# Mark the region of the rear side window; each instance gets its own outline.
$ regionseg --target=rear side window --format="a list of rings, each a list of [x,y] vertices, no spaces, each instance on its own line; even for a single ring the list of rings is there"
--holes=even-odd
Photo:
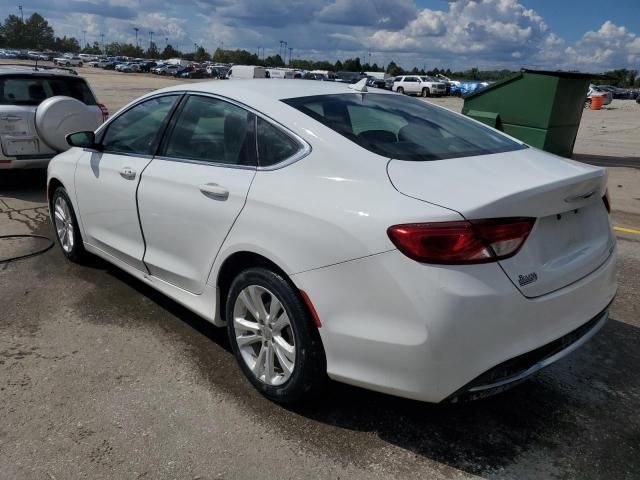
[[[97,105],[96,100],[84,79],[73,77],[60,76],[56,77],[42,77],[35,75],[12,75],[10,76],[0,77],[0,104],[5,105],[23,105],[36,106],[46,99],[51,97],[60,95],[72,97],[88,105]]]
[[[173,129],[167,141],[163,156],[181,159],[202,161],[221,164],[255,166],[256,162],[255,135],[255,118],[253,114],[233,104],[217,99],[195,95],[189,97],[180,111],[175,120]]]
[[[150,99],[131,108],[112,120],[109,124],[101,143],[104,151],[108,152],[147,155],[153,154],[152,147],[160,129],[161,129],[166,118],[178,97],[177,94]]]
[[[405,96],[370,93],[362,95],[349,93],[344,94],[302,97],[282,100],[287,104],[299,110],[369,151],[384,156],[400,160],[421,161],[439,160],[499,153],[522,149],[527,147],[506,137],[495,130],[441,108]]]
[[[299,144],[278,128],[261,118],[258,118],[257,130],[258,140],[258,162],[260,166],[270,166],[281,162],[295,155],[301,148]]]

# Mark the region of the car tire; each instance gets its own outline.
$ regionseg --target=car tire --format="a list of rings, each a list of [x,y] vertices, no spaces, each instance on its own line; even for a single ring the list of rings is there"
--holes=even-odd
[[[87,257],[88,255],[84,247],[77,220],[72,204],[64,187],[58,187],[55,191],[51,199],[50,207],[50,215],[55,231],[57,242],[65,256],[72,262],[79,263]]]
[[[587,98],[585,102],[584,107],[586,109],[590,109],[591,105],[592,102],[590,98]]]
[[[245,269],[233,280],[226,301],[226,314],[228,334],[234,355],[245,376],[258,391],[271,400],[283,404],[289,404],[312,398],[322,392],[328,380],[326,372],[326,361],[319,333],[313,321],[311,314],[300,293],[282,274],[262,267]]]
[[[78,67],[82,67],[83,65],[83,64],[81,61],[78,65]]]
[[[426,87],[422,89],[422,97],[428,97],[430,96],[430,92],[429,88],[426,88]]]
[[[404,94],[404,90],[403,87],[397,87],[396,92],[400,94]]]

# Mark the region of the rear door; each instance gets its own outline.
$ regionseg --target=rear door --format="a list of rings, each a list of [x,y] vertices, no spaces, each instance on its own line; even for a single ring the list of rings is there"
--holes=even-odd
[[[144,262],[152,275],[192,293],[201,293],[216,255],[235,220],[244,206],[249,189],[256,172],[255,115],[235,104],[205,95],[191,95],[183,102],[175,116],[159,154],[144,171],[138,194],[140,218],[146,244]]]
[[[152,98],[135,105],[112,120],[101,135],[102,151],[85,151],[78,162],[75,175],[75,190],[84,232],[84,241],[134,267],[144,271],[143,262],[144,244],[136,204],[136,194],[141,174],[150,161],[156,149],[161,131],[180,95],[172,94]]]

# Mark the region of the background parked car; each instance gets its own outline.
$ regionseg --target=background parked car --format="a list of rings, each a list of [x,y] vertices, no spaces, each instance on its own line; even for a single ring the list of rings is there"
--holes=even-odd
[[[397,77],[393,84],[393,90],[399,93],[419,95],[420,96],[426,97],[434,95],[440,96],[446,94],[446,85],[443,83],[425,76],[411,75]]]
[[[33,168],[44,168],[56,153],[67,149],[65,135],[81,129],[96,128],[109,116],[106,107],[98,102],[86,81],[65,69],[36,69],[30,66],[0,66],[0,169]]]
[[[143,72],[149,72],[158,65],[155,61],[144,61],[139,64],[140,66],[140,71]]]

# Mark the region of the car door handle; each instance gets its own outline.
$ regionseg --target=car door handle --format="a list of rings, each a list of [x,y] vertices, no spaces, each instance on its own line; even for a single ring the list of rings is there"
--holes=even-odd
[[[125,167],[120,171],[120,175],[124,178],[128,180],[132,180],[136,178],[136,171],[134,170],[130,167]]]
[[[21,117],[15,116],[5,116],[1,118],[1,119],[5,121],[17,121],[21,120]]]
[[[217,184],[213,183],[206,183],[208,184],[203,184],[198,187],[203,194],[208,197],[214,199],[223,201],[228,199],[229,195],[229,191],[225,188]]]

